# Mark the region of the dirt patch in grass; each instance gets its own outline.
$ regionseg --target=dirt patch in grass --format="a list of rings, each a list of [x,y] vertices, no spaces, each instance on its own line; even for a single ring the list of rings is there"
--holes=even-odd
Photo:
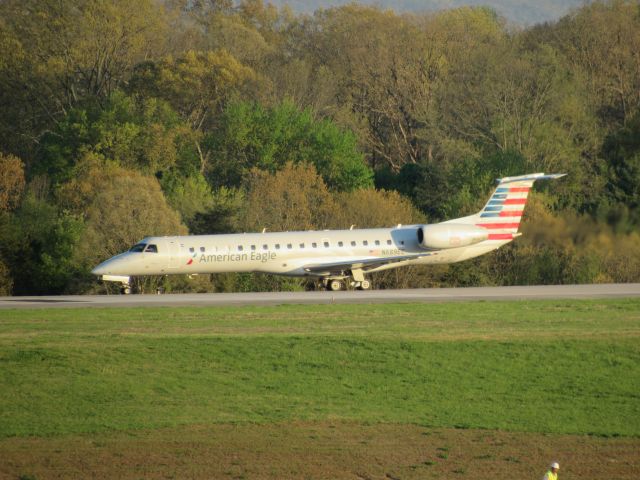
[[[561,480],[592,478],[640,479],[640,438],[607,438],[584,436],[529,434],[485,430],[435,429],[411,425],[385,424],[368,425],[340,422],[317,423],[256,424],[195,426],[148,431],[45,438],[11,438],[0,440],[0,479],[66,479],[77,478],[164,479],[169,478],[294,479],[392,479],[445,478],[452,479],[541,478],[548,463],[553,459],[561,462]]]

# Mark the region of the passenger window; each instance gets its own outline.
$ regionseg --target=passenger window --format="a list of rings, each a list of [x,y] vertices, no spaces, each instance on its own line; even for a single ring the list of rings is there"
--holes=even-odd
[[[255,245],[251,245],[251,250],[254,251],[256,250],[256,246]]]
[[[392,245],[392,240],[388,239],[387,241],[387,245]]]
[[[190,253],[194,253],[195,250],[194,247],[190,247],[189,250]]]
[[[268,250],[268,245],[266,244],[263,245],[263,250]]]
[[[200,247],[200,252],[204,252],[203,253],[205,252],[205,247]]]
[[[302,243],[298,246],[302,249],[306,248],[305,247],[305,244],[303,243]]]
[[[287,244],[287,248],[290,249],[292,249],[292,244]]]
[[[243,247],[244,246],[240,245],[237,247],[238,251],[243,251]]]
[[[313,242],[312,245],[313,248],[317,248],[317,243]]]
[[[144,249],[146,245],[147,244],[141,243],[133,246],[129,251],[132,252],[142,252]]]
[[[367,246],[368,245],[368,241],[366,240],[363,241],[363,246]]]
[[[324,247],[327,248],[330,246],[329,242],[324,242]]]
[[[379,240],[375,240],[375,245],[379,246],[380,245],[380,241]]]
[[[280,249],[280,244],[276,244],[275,247],[275,249]]]
[[[354,247],[356,246],[356,241],[351,241],[351,246],[355,246]]]
[[[343,242],[341,241],[339,241],[338,244],[339,247],[343,247]]]
[[[157,246],[154,244],[150,244],[146,246],[145,252],[155,253],[158,253]]]

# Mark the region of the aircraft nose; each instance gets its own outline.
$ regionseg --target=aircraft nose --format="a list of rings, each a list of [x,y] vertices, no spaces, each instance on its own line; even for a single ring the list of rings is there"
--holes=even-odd
[[[91,274],[99,276],[102,275],[106,273],[106,270],[104,266],[104,263],[100,264],[91,270]]]
[[[99,276],[106,274],[107,272],[106,263],[107,265],[108,261],[104,262],[103,262],[91,270],[91,274]]]
[[[92,269],[91,273],[98,276],[105,275],[120,274],[122,269],[127,266],[126,258],[127,254],[123,253],[111,258],[101,263]]]

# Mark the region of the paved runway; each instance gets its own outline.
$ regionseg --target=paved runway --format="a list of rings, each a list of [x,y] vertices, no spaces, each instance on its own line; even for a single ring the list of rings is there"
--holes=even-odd
[[[229,293],[195,294],[131,295],[44,296],[40,297],[0,297],[0,309],[15,308],[100,307],[199,306],[306,304],[325,304],[390,303],[411,302],[415,303],[490,300],[578,299],[603,298],[640,297],[640,284],[601,284],[593,285],[536,286],[420,289],[324,292]]]

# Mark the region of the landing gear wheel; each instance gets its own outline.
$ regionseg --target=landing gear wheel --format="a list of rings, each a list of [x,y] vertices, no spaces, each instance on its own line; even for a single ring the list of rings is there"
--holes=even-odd
[[[129,286],[122,286],[120,290],[120,293],[124,295],[128,295],[131,294],[131,287]]]
[[[343,289],[343,282],[342,282],[338,280],[331,280],[328,284],[329,290],[334,291],[339,291]]]
[[[365,280],[361,282],[360,283],[357,288],[361,290],[369,290],[371,287],[371,285],[369,281]]]

